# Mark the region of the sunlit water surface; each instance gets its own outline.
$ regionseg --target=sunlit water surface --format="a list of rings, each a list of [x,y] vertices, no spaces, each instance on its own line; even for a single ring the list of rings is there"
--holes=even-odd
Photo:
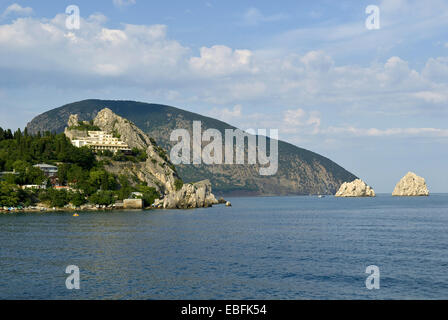
[[[74,218],[71,213],[0,214],[0,299],[411,299],[448,299],[448,195],[436,194],[429,197],[413,198],[394,198],[385,194],[374,198],[349,199],[305,197],[232,198],[233,207],[216,206],[212,208],[192,210],[167,210],[82,213]],[[380,290],[368,290],[364,284],[368,275],[364,272],[369,264],[380,267]],[[77,265],[80,270],[80,290],[67,290],[65,283],[67,265]]]

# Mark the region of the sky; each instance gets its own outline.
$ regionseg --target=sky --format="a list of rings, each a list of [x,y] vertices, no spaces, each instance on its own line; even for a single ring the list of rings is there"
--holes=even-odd
[[[243,129],[278,129],[280,139],[324,155],[364,180],[378,193],[390,193],[401,177],[410,170],[425,178],[430,192],[448,192],[448,123],[448,1],[438,0],[298,1],[294,0],[264,1],[173,0],[157,1],[129,0],[75,1],[0,0],[0,128],[22,128],[36,115],[64,104],[89,98],[129,100],[166,104],[219,119]],[[80,29],[67,28],[66,7],[75,4],[80,10]],[[366,23],[372,13],[365,10],[370,4],[379,8],[379,29],[367,28]]]

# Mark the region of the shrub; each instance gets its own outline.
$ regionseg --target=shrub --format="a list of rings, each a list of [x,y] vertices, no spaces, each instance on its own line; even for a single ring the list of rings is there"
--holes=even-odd
[[[70,200],[68,192],[65,190],[46,189],[48,190],[42,190],[39,194],[39,200],[42,202],[48,203],[49,204],[53,207],[59,207],[59,208],[63,207],[68,204]]]
[[[181,179],[176,179],[174,184],[177,192],[179,190],[183,187],[184,182],[183,184],[183,181]]]
[[[143,198],[144,204],[145,206],[149,206],[153,204],[156,199],[160,198],[160,195],[154,187],[150,187],[142,185],[140,186],[138,186],[138,191],[142,193],[143,195],[142,200]]]
[[[90,202],[94,204],[103,205],[109,205],[114,203],[115,201],[115,196],[113,191],[97,191],[99,192],[95,193],[89,197]]]
[[[69,195],[69,197],[70,203],[77,207],[82,205],[86,203],[87,202],[84,195],[82,193],[78,192],[74,192]]]

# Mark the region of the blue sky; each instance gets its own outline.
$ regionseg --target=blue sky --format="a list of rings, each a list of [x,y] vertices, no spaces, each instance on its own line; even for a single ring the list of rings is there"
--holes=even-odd
[[[215,117],[242,128],[280,128],[280,139],[325,155],[362,178],[378,192],[391,192],[396,182],[409,170],[425,177],[431,192],[447,192],[448,171],[446,167],[448,134],[448,3],[442,0],[418,1],[409,0],[355,1],[155,1],[129,0],[77,1],[19,1],[0,1],[0,127],[21,128],[37,114],[67,103],[87,98],[128,99],[167,104]],[[65,7],[74,4],[80,8],[81,21],[80,30],[68,30],[65,26]],[[377,5],[380,10],[380,30],[368,30],[365,26],[367,5]]]

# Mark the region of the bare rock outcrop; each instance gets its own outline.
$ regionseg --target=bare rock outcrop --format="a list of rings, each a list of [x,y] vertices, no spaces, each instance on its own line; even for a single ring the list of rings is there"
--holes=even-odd
[[[419,176],[412,172],[408,172],[396,185],[394,190],[392,194],[394,196],[428,196],[429,192],[424,178]]]
[[[375,193],[373,189],[360,179],[357,179],[351,182],[344,182],[339,189],[335,195],[335,197],[375,197]]]
[[[155,183],[162,193],[170,193],[175,191],[175,182],[178,178],[176,173],[174,167],[169,160],[166,152],[161,148],[133,123],[126,119],[117,115],[107,107],[98,112],[93,122],[97,126],[103,131],[117,134],[118,136],[132,148],[138,148],[146,151],[148,158],[142,167],[140,165],[138,176],[150,185],[154,185],[154,179],[151,177],[155,177],[160,183]]]
[[[78,126],[79,122],[79,118],[78,115],[73,114],[69,116],[69,119],[67,125],[68,123],[68,127],[74,127]]]
[[[211,184],[209,180],[204,180],[199,182],[191,184],[184,184],[180,190],[167,194],[163,199],[157,200],[154,205],[157,207],[161,207],[165,209],[185,209],[192,208],[209,207],[214,204],[218,204],[218,201],[212,193],[212,189]]]

